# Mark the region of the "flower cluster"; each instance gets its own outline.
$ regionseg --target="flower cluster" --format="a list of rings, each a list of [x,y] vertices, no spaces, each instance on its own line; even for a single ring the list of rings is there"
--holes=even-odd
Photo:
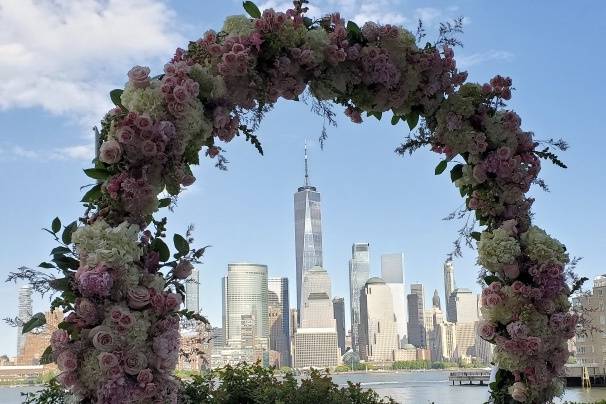
[[[100,182],[84,197],[88,207],[85,225],[72,233],[78,262],[68,274],[70,294],[76,298],[62,330],[54,333],[51,342],[54,357],[61,371],[59,382],[90,402],[101,403],[176,403],[177,384],[171,375],[177,362],[179,344],[178,311],[183,299],[173,285],[191,274],[192,266],[182,247],[173,262],[162,239],[166,222],[153,219],[155,211],[171,204],[172,198],[158,197],[164,190],[174,197],[196,180],[191,170],[204,147],[208,157],[216,158],[222,150],[218,142],[229,142],[241,133],[258,147],[251,130],[279,98],[297,100],[307,88],[316,101],[330,100],[344,107],[346,116],[360,124],[363,112],[378,117],[391,109],[396,123],[401,119],[412,126],[423,117],[433,151],[444,155],[443,167],[456,157],[461,161],[450,174],[481,224],[488,226],[478,239],[478,263],[490,272],[482,297],[484,321],[479,330],[481,337],[495,344],[495,361],[512,376],[498,389],[520,402],[547,402],[560,388],[556,378],[567,358],[566,341],[573,333],[577,319],[569,313],[568,293],[563,267],[569,260],[564,246],[531,224],[530,208],[533,200],[525,196],[541,169],[531,132],[522,131],[520,116],[502,107],[511,97],[511,78],[497,76],[484,85],[464,84],[468,74],[457,69],[453,50],[446,41],[418,48],[414,35],[402,27],[368,22],[360,28],[335,13],[315,22],[304,17],[300,9],[279,12],[269,9],[252,19],[244,16],[227,17],[221,32],[209,31],[185,49],[178,49],[160,76],[150,77],[150,68],[139,66],[130,69],[125,89],[111,92],[115,107],[102,120],[101,144],[94,168],[86,172]],[[154,221],[156,236],[144,229]],[[161,268],[172,268],[166,275]]]

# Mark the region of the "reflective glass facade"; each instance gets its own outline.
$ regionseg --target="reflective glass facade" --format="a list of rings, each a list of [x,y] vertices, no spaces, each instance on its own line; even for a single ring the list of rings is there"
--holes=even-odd
[[[368,280],[370,271],[369,254],[369,243],[355,243],[352,247],[352,258],[349,263],[350,300],[351,310],[351,323],[352,349],[359,353],[359,336],[361,320],[360,319],[360,298],[362,289]]]

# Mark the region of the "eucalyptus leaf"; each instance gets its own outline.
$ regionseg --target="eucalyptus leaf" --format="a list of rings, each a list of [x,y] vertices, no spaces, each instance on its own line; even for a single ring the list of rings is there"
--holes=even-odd
[[[81,202],[90,203],[96,202],[101,196],[101,184],[96,184],[86,192],[81,201]]]
[[[62,234],[62,240],[64,244],[70,244],[71,242],[72,237],[73,233],[77,228],[77,223],[78,222],[74,221],[68,225],[65,229]]]
[[[85,169],[83,170],[86,175],[91,178],[101,180],[105,180],[111,176],[110,172],[104,169],[95,168],[91,168],[89,169]]]
[[[151,245],[151,249],[154,251],[158,252],[159,254],[160,261],[164,262],[170,259],[170,251],[168,247],[161,238],[156,238],[152,241]]]
[[[436,166],[435,171],[435,175],[439,175],[444,172],[447,167],[447,160],[443,160]]]
[[[175,234],[173,238],[174,244],[179,253],[183,255],[187,255],[189,253],[190,247],[188,242],[185,238],[178,234]]]
[[[61,227],[61,222],[59,218],[57,216],[52,222],[51,228],[53,233],[56,233],[60,231]]]
[[[44,314],[45,313],[35,313],[37,314],[33,315],[31,319],[24,324],[23,323],[22,330],[22,334],[25,334],[29,332],[34,329],[46,324],[46,318]]]
[[[248,14],[252,17],[256,19],[260,18],[261,17],[261,13],[259,9],[256,5],[256,4],[251,1],[244,1],[243,3],[243,7]]]

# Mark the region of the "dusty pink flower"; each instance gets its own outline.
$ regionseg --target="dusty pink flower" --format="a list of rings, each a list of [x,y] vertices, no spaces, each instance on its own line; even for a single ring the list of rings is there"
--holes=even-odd
[[[193,269],[193,265],[189,261],[185,260],[181,260],[177,265],[174,270],[174,276],[179,279],[185,279],[191,275]]]
[[[119,360],[117,356],[112,353],[108,352],[101,352],[98,356],[99,365],[103,370],[107,370],[114,367],[119,365]]]
[[[181,295],[174,293],[169,293],[166,295],[165,306],[166,304],[166,309],[170,311],[171,310],[178,309],[182,302],[182,298]]]
[[[95,324],[98,320],[98,315],[97,306],[90,299],[84,298],[79,298],[76,300],[75,311],[79,317],[83,319],[88,325]]]
[[[128,73],[129,82],[136,88],[144,88],[149,86],[150,80],[149,81],[150,67],[134,66]]]
[[[488,322],[482,322],[480,326],[479,331],[481,337],[486,340],[490,340],[494,338],[496,333],[496,327],[494,323]]]
[[[121,317],[119,321],[119,324],[126,329],[131,328],[135,321],[134,315],[131,313],[124,313]]]
[[[122,149],[120,145],[117,141],[113,140],[109,140],[104,142],[101,146],[99,153],[99,159],[103,162],[109,164],[114,164],[120,161],[122,153]]]
[[[488,306],[493,306],[493,307],[498,305],[501,304],[502,300],[501,296],[500,296],[497,294],[488,294],[485,299],[487,307]]]
[[[60,384],[67,388],[74,386],[77,382],[78,381],[78,377],[76,372],[62,372],[57,376],[57,380],[58,380]]]
[[[68,372],[75,370],[78,366],[77,358],[74,352],[70,350],[64,350],[57,358],[57,364],[60,370]]]
[[[96,296],[105,297],[109,295],[113,282],[112,275],[107,271],[110,269],[103,265],[99,265],[94,268],[84,272],[80,276],[78,281],[79,289],[83,296],[88,297]]]
[[[116,341],[113,334],[110,329],[104,326],[97,326],[91,330],[89,334],[91,338],[94,347],[102,351],[108,352],[113,350]]]
[[[128,293],[128,304],[130,308],[137,309],[141,309],[150,303],[150,293],[148,288],[143,286],[137,286],[134,288],[129,289]]]
[[[191,186],[196,180],[196,179],[193,175],[189,174],[187,174],[183,176],[181,180],[181,185],[186,186]]]
[[[153,380],[153,374],[151,370],[152,369],[147,368],[141,370],[138,375],[137,378],[138,383],[145,385],[152,382]]]
[[[145,354],[141,352],[132,352],[128,353],[124,359],[123,368],[125,373],[132,375],[136,375],[143,369],[147,366],[147,358]]]
[[[52,333],[50,343],[54,353],[61,349],[65,348],[66,344],[68,343],[70,339],[69,335],[66,330],[61,329],[57,329]]]
[[[510,279],[516,279],[520,274],[520,272],[519,267],[517,263],[512,263],[514,264],[507,264],[502,267],[503,273]]]

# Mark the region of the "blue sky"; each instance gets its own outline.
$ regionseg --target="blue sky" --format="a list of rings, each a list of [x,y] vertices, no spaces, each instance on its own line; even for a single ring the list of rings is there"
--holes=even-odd
[[[392,152],[407,133],[407,128],[371,119],[357,126],[339,114],[338,127],[329,129],[329,138],[322,152],[317,142],[323,123],[305,104],[280,102],[257,131],[266,153],[261,158],[251,146],[238,139],[228,145],[229,172],[218,171],[207,160],[196,170],[197,183],[183,195],[175,212],[169,215],[170,230],[182,231],[193,222],[200,245],[212,244],[201,267],[201,307],[215,325],[220,325],[221,309],[220,279],[230,262],[247,261],[268,264],[271,276],[289,276],[293,304],[295,285],[293,194],[303,181],[303,145],[306,138],[310,144],[311,181],[322,194],[325,265],[333,280],[333,295],[348,297],[347,267],[353,241],[371,243],[371,273],[380,273],[380,254],[404,251],[407,281],[425,283],[427,303],[436,287],[443,296],[442,264],[460,223],[440,220],[463,202],[447,177],[432,174],[439,157],[425,150],[403,159]],[[148,65],[158,73],[176,46],[183,46],[210,28],[220,29],[224,16],[241,13],[241,1],[217,2],[138,0],[42,3],[29,0],[0,0],[0,185],[3,192],[0,201],[0,267],[4,274],[22,265],[34,266],[45,259],[54,243],[40,229],[58,215],[67,223],[81,214],[79,187],[88,182],[80,169],[88,167],[92,154],[92,127],[109,105],[107,93],[127,80],[125,73],[134,64]],[[371,3],[358,0],[314,0],[313,14],[341,10],[344,18],[399,24],[415,29],[417,17],[423,18],[431,35],[438,22],[456,16],[465,16],[464,48],[456,50],[460,66],[468,71],[471,81],[485,82],[496,73],[511,76],[516,90],[510,106],[521,115],[524,129],[533,130],[539,139],[564,137],[572,148],[561,156],[570,168],[565,170],[545,164],[541,175],[552,188],[549,194],[536,189],[535,222],[565,243],[573,255],[584,257],[578,272],[591,278],[605,272],[602,253],[606,245],[604,203],[606,181],[602,166],[606,140],[602,123],[606,58],[596,42],[605,36],[606,3],[595,1],[571,7],[570,3],[539,1],[486,2],[478,0],[438,1],[377,0]],[[464,257],[455,261],[457,286],[478,290],[474,251],[466,251]],[[17,286],[0,283],[0,317],[16,315]],[[0,324],[0,353],[15,354],[16,331]],[[36,299],[34,310],[44,310],[49,305],[46,299]],[[283,8],[287,1],[268,1],[264,5]]]

